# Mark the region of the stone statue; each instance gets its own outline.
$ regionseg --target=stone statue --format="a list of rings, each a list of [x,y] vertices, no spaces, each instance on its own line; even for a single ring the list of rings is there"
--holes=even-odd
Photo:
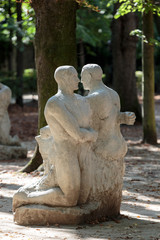
[[[10,88],[5,85],[1,83],[0,84],[0,144],[3,145],[20,145],[18,136],[11,137],[10,134],[10,127],[11,129],[10,121],[8,113],[8,107],[10,103],[11,99],[11,92]]]
[[[13,198],[13,209],[15,210],[17,207],[28,204],[39,204],[51,206],[75,206],[87,202],[90,191],[91,190],[92,176],[91,142],[96,142],[97,134],[94,130],[90,128],[91,120],[91,111],[87,99],[84,98],[74,93],[78,86],[79,79],[78,79],[76,70],[71,66],[60,66],[55,72],[55,79],[58,84],[58,93],[49,99],[45,107],[45,117],[48,124],[45,128],[41,129],[40,136],[36,137],[39,144],[42,155],[49,163],[45,165],[45,175],[41,181],[32,186],[28,186],[20,188]],[[46,152],[43,150],[46,149],[45,144],[49,146]]]
[[[83,67],[81,75],[81,79],[85,89],[90,91],[87,97],[84,97],[89,101],[93,114],[93,120],[91,126],[94,130],[98,132],[98,136],[97,140],[92,147],[95,154],[94,163],[94,180],[92,189],[92,193],[90,195],[90,201],[95,200],[102,203],[101,207],[103,211],[107,216],[112,215],[117,215],[120,211],[123,178],[124,170],[124,166],[123,159],[127,151],[127,146],[125,141],[120,131],[120,124],[124,124],[133,125],[135,120],[135,114],[131,112],[120,112],[120,100],[118,94],[113,90],[104,85],[102,81],[102,70],[100,66],[96,64],[88,64]]]
[[[132,125],[135,120],[135,114],[130,112],[120,112],[120,101],[117,93],[103,84],[102,79],[102,71],[101,67],[95,64],[88,64],[83,67],[81,75],[85,90],[89,90],[89,95],[85,97],[79,96],[74,93],[78,86],[79,81],[76,70],[70,66],[63,66],[58,68],[55,72],[55,78],[58,84],[58,90],[57,94],[50,98],[47,103],[45,109],[45,117],[48,125],[40,130],[40,135],[36,137],[44,163],[45,172],[41,180],[32,185],[25,186],[20,188],[13,198],[13,203],[14,219],[17,223],[26,225],[39,224],[41,225],[58,223],[63,224],[76,224],[106,216],[109,217],[119,216],[121,199],[124,170],[124,164],[123,159],[127,150],[127,145],[120,131],[120,123]]]

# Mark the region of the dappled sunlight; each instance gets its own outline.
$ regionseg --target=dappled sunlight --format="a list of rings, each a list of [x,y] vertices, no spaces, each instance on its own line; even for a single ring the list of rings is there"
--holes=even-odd
[[[25,118],[26,117],[31,116],[36,116],[37,118],[37,113],[31,112],[30,113],[28,112],[26,113],[24,113]]]
[[[38,95],[36,94],[24,94],[23,97],[24,101],[27,102],[29,101],[30,103],[31,99],[34,100],[38,100]]]
[[[13,215],[11,210],[12,204],[12,197],[16,189],[25,184],[32,181],[36,181],[39,177],[31,174],[22,174],[14,172],[7,172],[7,171],[3,173],[2,172],[1,176],[3,180],[4,186],[2,194],[4,199],[0,199],[0,219],[1,223],[0,230],[0,237],[3,236],[10,240],[16,239],[31,240],[38,240],[45,236],[45,239],[70,240],[91,240],[124,239],[134,239],[136,240],[141,238],[141,233],[143,230],[143,235],[145,240],[148,238],[145,236],[151,236],[153,235],[159,237],[158,232],[160,220],[157,216],[160,215],[158,212],[159,206],[159,199],[149,196],[140,192],[136,192],[133,187],[130,189],[125,189],[123,192],[123,200],[121,210],[121,214],[127,216],[117,221],[108,221],[100,223],[93,223],[75,226],[67,226],[56,224],[53,226],[42,226],[44,227],[36,226],[22,226],[18,225],[13,222]],[[126,179],[125,182],[125,187],[129,187],[126,184]],[[155,229],[151,231],[151,226]],[[16,163],[12,163],[13,167]],[[138,185],[141,182],[137,181]],[[157,212],[156,209],[157,205],[158,206]],[[9,188],[9,183],[11,185]]]
[[[142,220],[155,222],[160,223],[160,199],[158,195],[158,189],[154,187],[155,182],[149,190],[148,188],[149,186],[145,182],[143,183],[141,180],[136,182],[135,186],[134,186],[128,190],[128,188],[124,190],[123,191],[123,197],[121,210],[121,214],[123,214],[129,217]],[[154,189],[157,194],[154,197],[152,189]],[[142,192],[140,189],[140,183],[141,185],[145,184],[142,187]],[[139,187],[138,192],[136,187]]]
[[[133,156],[135,157],[131,156],[126,156],[125,159],[130,160],[142,160],[142,157],[138,156]]]
[[[125,200],[126,195],[128,197],[129,195],[129,199],[133,199],[131,198],[138,200],[146,202],[152,202],[150,201],[155,202],[156,202],[160,204],[160,200],[155,198],[143,195],[140,193],[133,192],[125,190],[123,192],[123,199]]]
[[[121,209],[121,213],[127,216],[132,219],[139,220],[152,223],[160,223],[160,198],[159,194],[160,190],[160,182],[159,178],[160,172],[160,150],[159,146],[155,146],[148,144],[143,144],[135,142],[135,143],[131,141],[129,144],[128,154],[125,158],[126,170],[125,169],[124,184],[123,197]]]
[[[134,201],[134,199],[128,199],[126,202],[124,199],[123,204],[127,205],[126,204],[130,206],[131,207],[135,207],[135,211],[136,211],[136,207],[138,206],[141,207],[141,211],[142,210],[144,209],[147,214],[147,210],[149,214],[150,217],[150,215],[154,215],[155,217],[155,213],[158,219],[160,216],[160,203],[156,202],[158,203],[155,202],[155,203],[150,200],[147,201],[149,202],[144,202],[137,197],[135,200],[137,201]],[[139,212],[139,207],[138,210]]]
[[[136,219],[143,220],[151,222],[160,223],[160,219],[156,219],[150,216],[146,215],[139,214],[139,212],[135,213],[131,211],[126,211],[122,210],[121,213],[122,214],[129,217],[133,219]]]
[[[123,203],[130,205],[136,206],[140,206],[149,210],[154,211],[160,214],[160,204],[156,204],[158,205],[154,204],[150,203],[152,202],[148,202],[148,204],[138,201],[134,202],[130,201],[123,201]],[[160,215],[156,215],[159,216],[160,216]]]

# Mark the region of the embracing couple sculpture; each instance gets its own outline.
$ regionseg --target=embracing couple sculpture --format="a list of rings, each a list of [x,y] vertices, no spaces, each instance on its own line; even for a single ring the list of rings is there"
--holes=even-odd
[[[44,113],[48,125],[40,130],[40,135],[36,137],[44,163],[44,175],[41,180],[34,184],[25,186],[20,188],[13,198],[13,212],[22,206],[26,205],[35,204],[46,205],[52,207],[71,207],[85,205],[95,202],[98,202],[97,212],[99,216],[114,216],[119,215],[121,199],[124,170],[123,159],[127,151],[127,145],[120,131],[120,124],[124,124],[133,125],[135,120],[135,114],[131,112],[120,112],[120,102],[118,94],[113,90],[104,85],[102,81],[102,70],[100,66],[96,64],[88,64],[83,67],[81,75],[81,80],[85,89],[90,91],[87,97],[83,97],[74,93],[77,90],[79,81],[75,68],[71,66],[62,66],[56,69],[54,77],[58,85],[58,90],[57,94],[50,98],[46,104]]]

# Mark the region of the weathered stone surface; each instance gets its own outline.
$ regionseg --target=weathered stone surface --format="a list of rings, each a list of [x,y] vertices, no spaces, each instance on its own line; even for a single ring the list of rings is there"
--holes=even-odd
[[[99,204],[97,203],[93,203],[95,204],[90,204],[81,206],[71,207],[50,207],[42,205],[28,205],[17,208],[14,214],[14,220],[17,224],[24,225],[52,225],[56,224],[73,225],[79,224],[88,221],[92,220],[93,216],[95,215],[99,208]]]
[[[6,145],[19,146],[20,144],[18,136],[13,136],[15,137],[10,136],[10,127],[11,129],[10,121],[8,113],[8,107],[10,103],[11,99],[11,91],[9,87],[1,83],[0,84],[0,144]]]
[[[36,137],[44,162],[49,162],[44,164],[46,168],[44,177],[37,183],[34,185],[21,187],[13,198],[13,210],[25,204],[43,204],[51,206],[63,206],[67,207],[74,206],[78,204],[83,204],[87,202],[92,185],[93,174],[92,167],[92,153],[91,146],[92,142],[96,141],[97,136],[97,132],[90,128],[91,116],[92,113],[88,101],[81,96],[74,93],[74,92],[78,87],[79,80],[77,76],[77,71],[71,66],[61,66],[55,72],[55,78],[58,84],[59,89],[56,95],[50,98],[46,104],[45,111],[45,116],[48,126],[41,129],[40,136]]]
[[[63,66],[58,68],[55,72],[55,78],[58,84],[59,89],[56,95],[50,98],[47,103],[45,109],[45,117],[48,125],[40,130],[40,135],[36,137],[42,157],[43,157],[45,170],[44,175],[37,183],[21,187],[13,197],[13,211],[15,211],[15,221],[20,224],[36,224],[40,225],[51,224],[59,223],[64,224],[73,224],[81,223],[87,220],[91,220],[107,216],[108,217],[118,216],[120,212],[122,190],[124,170],[124,164],[123,159],[127,151],[127,145],[120,131],[120,124],[124,124],[133,125],[135,120],[135,114],[131,112],[120,112],[120,102],[118,94],[113,90],[104,85],[102,81],[102,69],[97,64],[89,64],[83,67],[81,75],[85,89],[90,91],[87,97],[77,96],[74,92],[78,86],[78,79],[76,70],[70,66]],[[94,203],[95,209],[89,207]],[[85,208],[81,207],[83,204]]]
[[[27,149],[25,147],[19,146],[12,146],[4,145],[0,145],[0,161],[3,160],[14,159],[21,158],[25,158],[27,155]]]
[[[112,89],[103,84],[102,79],[102,75],[103,73],[101,67],[96,64],[86,64],[82,69],[81,76],[81,80],[86,90],[89,90],[89,94],[85,97],[88,101],[90,105],[92,112],[92,117],[91,128],[98,132],[98,137],[96,141],[92,145],[92,147],[94,154],[92,159],[93,163],[93,169],[94,175],[89,201],[101,202],[103,211],[108,215],[113,214],[120,212],[120,208],[122,191],[124,171],[124,163],[123,159],[127,151],[127,145],[120,131],[120,124],[124,124],[133,125],[135,120],[135,114],[131,112],[120,112],[120,100],[118,94]]]

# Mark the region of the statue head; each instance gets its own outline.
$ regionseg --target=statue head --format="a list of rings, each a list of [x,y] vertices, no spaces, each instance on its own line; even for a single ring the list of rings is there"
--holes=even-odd
[[[100,66],[96,64],[89,64],[85,65],[82,69],[81,76],[81,80],[83,84],[85,89],[88,90],[90,90],[92,84],[96,81],[102,81],[102,76],[103,72]]]
[[[78,78],[76,69],[72,66],[64,65],[66,66],[61,66],[57,68],[54,74],[54,77],[57,83],[59,88],[62,89],[69,89],[73,91],[78,89],[79,78],[78,80]]]

